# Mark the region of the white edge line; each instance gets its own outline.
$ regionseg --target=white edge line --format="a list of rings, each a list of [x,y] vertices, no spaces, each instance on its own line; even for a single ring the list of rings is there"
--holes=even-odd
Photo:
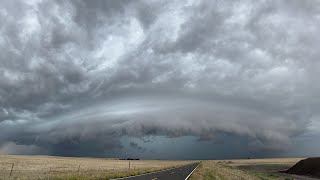
[[[196,168],[195,166],[195,168],[185,179],[185,180],[189,180],[188,179],[196,169],[197,169],[200,164],[200,162],[197,166]]]
[[[123,178],[109,179],[112,180],[118,180],[125,179],[129,178],[142,176],[156,173],[160,172],[174,169],[179,168],[181,167],[172,167],[174,168],[164,169],[162,170],[149,173],[142,174],[133,176],[121,177]]]

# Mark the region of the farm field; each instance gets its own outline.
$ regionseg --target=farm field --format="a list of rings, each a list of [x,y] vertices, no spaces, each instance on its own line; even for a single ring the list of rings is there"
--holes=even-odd
[[[0,155],[0,179],[55,179],[70,179],[74,180],[81,179],[109,179],[141,174],[170,168],[190,164],[199,161],[161,160],[125,160],[101,158],[83,158],[65,157],[43,156],[27,156],[5,155]],[[275,159],[262,159],[216,160],[207,160],[201,161],[199,167],[195,170],[190,179],[193,180],[208,180],[223,179],[230,180],[234,179],[253,180],[265,179],[270,180],[288,180],[292,179],[311,180],[312,178],[281,173],[278,172],[289,168],[304,158],[277,158]]]
[[[284,180],[296,179],[307,180],[312,180],[313,178],[282,173],[278,172],[289,168],[304,158],[275,158],[273,159],[258,159],[220,160],[212,160],[202,161],[199,166],[197,170],[193,173],[190,179],[193,180],[200,180],[223,179],[237,179],[250,180],[262,179],[271,180],[275,179],[279,180],[283,179]]]
[[[305,177],[301,176],[279,173],[279,171],[288,169],[289,168],[304,158],[278,158],[276,159],[256,159],[234,160],[216,160],[202,161],[198,168],[191,177],[192,180],[194,180],[229,179],[257,180],[259,179],[274,180],[272,179],[283,180],[297,179],[306,180],[311,180],[312,178]]]
[[[0,155],[0,179],[108,179],[150,172],[188,164],[195,162],[195,161],[148,160],[123,160],[99,158],[80,158],[64,157],[42,156],[27,156],[5,155]]]

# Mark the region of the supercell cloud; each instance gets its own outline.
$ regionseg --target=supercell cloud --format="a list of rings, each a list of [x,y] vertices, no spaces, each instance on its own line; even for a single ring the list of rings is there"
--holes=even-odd
[[[81,0],[70,1],[58,0],[53,1],[45,0],[1,0],[0,15],[0,152],[12,154],[41,154],[79,156],[136,156],[144,158],[174,158],[175,151],[169,143],[183,143],[183,147],[187,149],[197,145],[210,149],[203,158],[220,157],[275,156],[281,153],[293,155],[303,155],[314,152],[306,148],[304,151],[291,151],[297,147],[308,144],[315,144],[319,136],[320,88],[319,82],[320,66],[320,2],[312,0],[214,1],[196,0],[178,1]],[[193,149],[181,158],[198,158],[199,149]],[[239,152],[235,155],[233,150],[220,152],[221,156],[215,156],[216,150],[238,148]]]

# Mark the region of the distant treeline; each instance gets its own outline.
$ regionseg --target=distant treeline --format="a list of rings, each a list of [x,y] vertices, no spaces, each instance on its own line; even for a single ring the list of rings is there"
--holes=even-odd
[[[141,160],[138,158],[121,158],[118,160]]]

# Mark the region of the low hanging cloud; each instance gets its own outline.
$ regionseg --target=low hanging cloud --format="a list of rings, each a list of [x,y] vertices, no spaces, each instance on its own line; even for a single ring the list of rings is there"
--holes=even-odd
[[[272,152],[287,151],[293,139],[311,131],[315,133],[319,115],[320,102],[317,98],[320,94],[320,87],[317,82],[320,71],[319,51],[320,3],[312,0],[301,0],[229,1],[129,1],[125,0],[113,1],[98,0],[88,1],[82,0],[70,1],[54,0],[12,1],[4,0],[0,9],[0,114],[0,152],[11,153],[29,153],[33,149],[40,153],[50,154],[86,156],[86,155],[103,156],[108,151],[124,148],[120,138],[127,137],[143,138],[150,136],[165,136],[172,139],[183,136],[194,136],[202,140],[213,140],[218,134],[226,133],[245,138],[250,142],[246,146],[255,150]],[[141,148],[137,143],[129,146]]]

